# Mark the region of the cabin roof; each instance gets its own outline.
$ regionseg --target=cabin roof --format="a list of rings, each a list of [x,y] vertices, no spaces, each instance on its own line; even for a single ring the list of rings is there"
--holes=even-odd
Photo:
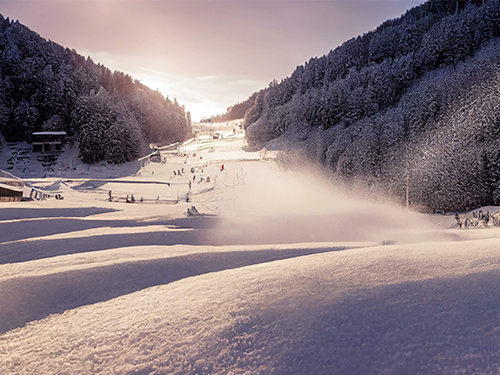
[[[48,135],[61,136],[65,136],[66,134],[66,132],[64,131],[47,131],[43,132],[33,132],[32,135],[39,136]]]
[[[23,191],[23,187],[15,186],[4,184],[0,182],[0,188],[2,188],[8,190],[19,192],[21,192]]]

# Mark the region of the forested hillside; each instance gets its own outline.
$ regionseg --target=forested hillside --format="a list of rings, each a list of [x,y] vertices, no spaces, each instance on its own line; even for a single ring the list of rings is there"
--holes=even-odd
[[[228,107],[226,113],[210,117],[210,122],[223,122],[241,119],[244,118],[246,111],[253,106],[257,94],[255,93],[245,101],[238,103],[232,106]]]
[[[402,18],[387,21],[375,30],[348,41],[325,56],[313,58],[279,83],[275,82],[254,95],[253,105],[245,114],[245,125],[249,144],[256,147],[265,145],[305,151],[310,159],[318,162],[338,179],[348,183],[357,182],[386,192],[402,201],[408,185],[411,204],[423,204],[433,209],[462,210],[482,205],[500,204],[500,1],[442,1],[432,0],[408,11]]]
[[[0,135],[7,141],[31,141],[31,135],[33,131],[61,130],[78,137],[81,156],[83,162],[92,163],[100,161],[119,163],[134,160],[146,151],[149,143],[169,143],[184,140],[191,131],[184,108],[174,101],[165,98],[158,92],[150,89],[128,75],[117,71],[113,72],[74,51],[44,39],[18,22],[13,22],[0,16]]]

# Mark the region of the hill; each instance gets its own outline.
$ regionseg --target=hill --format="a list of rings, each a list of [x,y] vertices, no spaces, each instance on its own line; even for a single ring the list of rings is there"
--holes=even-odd
[[[158,91],[153,91],[128,75],[118,71],[113,72],[104,66],[94,63],[90,57],[86,58],[74,51],[46,40],[17,21],[13,22],[0,16],[0,135],[7,141],[31,141],[31,134],[36,131],[57,130],[65,131],[79,140],[79,156],[86,163],[105,161],[117,164],[136,159],[146,152],[149,143],[171,143],[183,140],[191,133],[185,110],[174,100],[165,99]]]
[[[289,151],[305,152],[309,159],[319,164],[336,178],[349,184],[359,183],[393,196],[396,200],[404,201],[408,185],[410,204],[426,206],[434,210],[465,210],[483,205],[500,204],[500,148],[498,82],[500,39],[500,3],[496,1],[443,1],[431,0],[410,10],[400,18],[386,21],[375,30],[348,41],[326,55],[310,60],[281,82],[274,81],[266,88],[255,94],[253,104],[245,113],[245,127],[249,144],[254,147],[275,147]]]

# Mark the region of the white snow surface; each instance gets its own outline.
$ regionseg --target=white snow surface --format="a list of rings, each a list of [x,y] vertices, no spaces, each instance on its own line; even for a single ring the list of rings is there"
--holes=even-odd
[[[449,230],[454,216],[420,215],[386,203],[369,202],[339,190],[313,173],[283,171],[270,161],[258,161],[258,155],[243,152],[243,138],[227,140],[199,140],[186,143],[180,153],[162,153],[168,163],[132,164],[119,167],[81,166],[55,169],[53,175],[37,179],[44,170],[18,165],[13,169],[31,186],[51,194],[60,193],[65,199],[0,204],[0,374],[495,374],[500,372],[500,229]],[[186,217],[186,210],[194,205],[201,215]],[[134,194],[135,204],[125,204],[125,197]],[[184,202],[191,181],[190,202]],[[180,176],[172,174],[184,168]]]

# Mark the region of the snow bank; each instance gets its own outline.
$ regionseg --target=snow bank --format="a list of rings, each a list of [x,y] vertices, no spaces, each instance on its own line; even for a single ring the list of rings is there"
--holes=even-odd
[[[22,326],[28,322],[44,318],[52,313],[58,313],[81,306],[103,301],[119,296],[157,285],[167,284],[187,277],[260,263],[324,252],[337,251],[364,245],[351,243],[349,244],[303,244],[292,246],[226,247],[163,246],[116,249],[100,252],[68,255],[13,264],[0,265],[0,299],[4,302],[0,307],[0,333]]]
[[[204,275],[141,291],[105,302],[65,312],[2,335],[0,343],[0,369],[8,373],[72,374],[109,373],[200,374],[257,373],[297,374],[312,373],[316,374],[417,373],[450,373],[469,368],[477,372],[493,372],[498,370],[500,333],[496,316],[500,305],[495,289],[500,285],[498,239],[479,242],[463,242],[454,244],[416,245],[371,248],[315,255]]]

